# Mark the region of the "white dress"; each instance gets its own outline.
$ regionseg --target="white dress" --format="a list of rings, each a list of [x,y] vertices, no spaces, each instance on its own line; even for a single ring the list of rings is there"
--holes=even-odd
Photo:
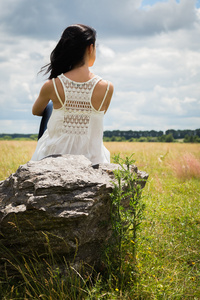
[[[62,107],[58,109],[53,109],[52,114],[48,122],[47,129],[38,141],[36,149],[31,159],[31,160],[36,161],[42,159],[47,156],[55,154],[64,154],[83,155],[89,159],[93,165],[101,163],[110,163],[110,154],[103,144],[103,123],[104,111],[100,111],[109,90],[109,82],[104,98],[98,110],[95,110],[91,102],[92,94],[95,86],[101,79],[98,75],[86,82],[76,82],[69,79],[64,74],[58,75],[58,77],[62,84],[65,96],[65,101],[63,103],[58,93],[54,79],[53,79],[54,88]]]

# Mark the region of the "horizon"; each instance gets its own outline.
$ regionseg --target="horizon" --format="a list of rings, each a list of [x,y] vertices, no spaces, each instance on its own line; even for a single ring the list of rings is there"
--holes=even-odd
[[[135,132],[146,131],[150,132],[153,131],[160,132],[160,131],[164,133],[164,134],[168,131],[172,130],[179,131],[193,131],[200,130],[200,128],[192,129],[187,128],[183,129],[178,129],[170,128],[164,131],[162,130],[153,130],[155,129],[147,130],[149,129],[141,130],[131,130],[133,129],[125,130],[116,129],[110,130],[105,130],[102,132],[109,131],[131,131]],[[38,135],[38,133],[16,133],[18,132],[8,133],[3,132],[1,133],[0,134],[1,135]]]

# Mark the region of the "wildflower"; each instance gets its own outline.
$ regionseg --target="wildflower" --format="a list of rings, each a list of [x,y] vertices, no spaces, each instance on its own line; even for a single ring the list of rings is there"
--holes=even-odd
[[[159,289],[163,290],[163,286],[164,285],[160,284],[158,286]]]
[[[120,290],[117,288],[114,290],[118,292]]]

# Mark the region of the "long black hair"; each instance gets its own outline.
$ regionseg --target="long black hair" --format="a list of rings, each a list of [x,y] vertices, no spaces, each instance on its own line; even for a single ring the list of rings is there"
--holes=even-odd
[[[86,49],[91,44],[95,45],[96,37],[96,31],[91,27],[84,25],[80,24],[76,24],[68,27],[64,30],[59,41],[56,46],[52,52],[50,56],[50,63],[41,68],[41,72],[45,71],[45,74],[50,73],[49,79],[55,78],[62,73],[65,73],[71,70],[75,67],[80,65],[80,66],[84,64],[84,57]]]

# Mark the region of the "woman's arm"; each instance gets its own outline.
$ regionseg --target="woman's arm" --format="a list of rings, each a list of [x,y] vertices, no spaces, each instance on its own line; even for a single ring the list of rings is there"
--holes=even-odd
[[[51,80],[49,80],[43,85],[40,91],[40,93],[37,99],[33,105],[32,109],[32,113],[33,115],[42,116],[43,112],[51,98],[52,84]]]

